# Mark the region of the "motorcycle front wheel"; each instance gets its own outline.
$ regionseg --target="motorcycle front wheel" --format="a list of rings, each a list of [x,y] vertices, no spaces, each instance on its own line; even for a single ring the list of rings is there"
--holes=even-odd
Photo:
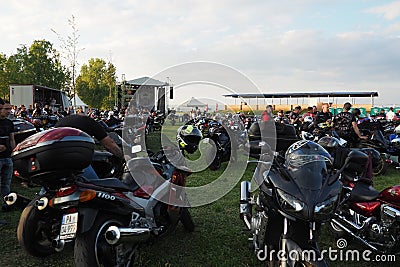
[[[387,169],[386,159],[384,155],[381,154],[375,167],[374,169],[373,167],[373,173],[374,177],[380,175],[384,175],[386,173]]]
[[[52,227],[56,223],[61,221],[61,218],[58,218],[57,213],[49,207],[43,210],[38,210],[35,204],[37,199],[35,198],[26,206],[21,215],[17,229],[17,236],[19,243],[24,251],[33,256],[38,257],[45,257],[56,252],[52,245],[52,240],[56,238],[52,234]]]
[[[117,252],[117,248],[107,243],[105,237],[105,233],[109,226],[120,226],[124,225],[121,219],[117,219],[110,215],[100,214],[96,219],[91,229],[84,233],[78,234],[75,241],[74,256],[76,266],[86,267],[103,266],[133,266],[135,258],[137,254],[138,247],[134,244],[129,244],[130,248],[128,248],[125,244],[123,248],[124,251],[122,255]],[[122,260],[123,265],[120,265]]]

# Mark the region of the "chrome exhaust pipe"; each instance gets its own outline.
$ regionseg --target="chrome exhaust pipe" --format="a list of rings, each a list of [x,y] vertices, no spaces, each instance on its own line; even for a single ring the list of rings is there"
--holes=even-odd
[[[15,193],[9,193],[8,195],[4,196],[4,200],[6,203],[6,204],[10,206],[14,204],[17,200],[17,194]]]
[[[52,243],[51,244],[53,248],[54,248],[56,252],[60,252],[64,249],[65,245],[65,240],[58,239],[60,238],[58,236],[56,239],[52,240]]]
[[[240,204],[240,216],[243,220],[245,224],[248,229],[251,229],[251,224],[249,220],[249,218],[251,215],[251,206],[249,202],[250,200],[248,196],[249,196],[251,189],[251,182],[247,181],[242,181],[241,184]]]
[[[118,243],[137,243],[145,241],[150,238],[150,229],[148,228],[126,228],[114,226],[110,226],[105,233],[105,238],[108,244],[113,245],[117,244]]]
[[[37,210],[42,210],[46,208],[48,204],[49,201],[47,197],[43,197],[35,201],[35,206],[39,209]]]
[[[360,226],[353,222],[348,220],[343,216],[336,214],[337,217],[344,222],[345,222],[355,229],[359,231],[359,230],[363,229],[368,226],[370,222],[372,219],[372,217],[367,218],[362,224],[361,226]],[[332,219],[336,222],[338,220],[334,219]]]
[[[349,234],[363,243],[370,248],[375,251],[379,250],[378,249],[372,245],[362,238],[355,234],[349,229],[342,224],[342,223],[335,219],[330,220],[343,230]]]

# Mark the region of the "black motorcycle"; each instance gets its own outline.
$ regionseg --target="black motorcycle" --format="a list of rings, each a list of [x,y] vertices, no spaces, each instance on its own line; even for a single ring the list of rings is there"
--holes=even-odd
[[[207,150],[206,156],[206,160],[210,170],[218,170],[223,162],[230,161],[231,159],[234,163],[236,159],[236,151],[237,147],[235,138],[230,139],[230,136],[234,137],[233,133],[229,134],[229,128],[224,126],[220,123],[216,121],[210,121],[208,124],[208,130],[204,140],[203,138],[203,143],[210,143],[212,142],[215,146]]]
[[[251,194],[252,185],[247,181],[241,182],[240,215],[250,235],[249,240],[259,260],[264,260],[282,266],[327,266],[325,261],[321,258],[318,242],[320,227],[321,223],[328,221],[336,209],[340,198],[341,186],[338,179],[340,171],[334,171],[331,167],[332,163],[330,154],[321,146],[311,141],[301,140],[290,146],[284,156],[270,150],[268,145],[262,149],[264,151],[256,162],[258,164],[253,177],[257,184],[259,194]]]
[[[163,160],[163,152],[156,153],[157,158],[139,157],[133,158],[127,162],[127,171],[123,174],[122,179],[112,178],[89,180],[80,171],[91,163],[95,144],[92,138],[80,130],[67,127],[61,127],[38,133],[21,142],[14,151],[13,156],[15,167],[22,175],[43,187],[41,193],[27,205],[20,217],[17,234],[21,247],[32,256],[45,257],[56,252],[61,252],[68,243],[75,243],[74,249],[75,265],[80,266],[132,266],[139,246],[144,242],[158,238],[172,232],[180,220],[188,231],[194,231],[194,225],[188,210],[189,204],[182,189],[190,170],[182,166],[178,168]],[[6,197],[8,202],[15,202],[15,192]],[[141,148],[139,144],[131,148],[133,153],[137,153]]]

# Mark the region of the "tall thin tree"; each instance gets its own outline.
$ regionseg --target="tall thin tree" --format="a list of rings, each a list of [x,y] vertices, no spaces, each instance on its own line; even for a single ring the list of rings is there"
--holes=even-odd
[[[61,56],[68,61],[69,65],[69,69],[72,75],[71,76],[70,91],[71,89],[74,99],[73,105],[76,106],[76,82],[78,63],[78,54],[85,48],[78,48],[79,39],[80,35],[78,34],[78,30],[74,15],[71,15],[71,19],[68,19],[68,23],[71,27],[72,31],[71,35],[70,35],[65,38],[60,34],[53,29],[51,29],[57,36],[61,44],[61,48],[66,53]]]

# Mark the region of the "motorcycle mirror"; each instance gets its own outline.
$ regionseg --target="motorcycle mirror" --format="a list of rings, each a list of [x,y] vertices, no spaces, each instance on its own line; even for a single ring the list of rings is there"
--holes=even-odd
[[[142,150],[141,145],[134,145],[133,147],[132,145],[131,152],[132,153],[137,153],[141,151]]]

